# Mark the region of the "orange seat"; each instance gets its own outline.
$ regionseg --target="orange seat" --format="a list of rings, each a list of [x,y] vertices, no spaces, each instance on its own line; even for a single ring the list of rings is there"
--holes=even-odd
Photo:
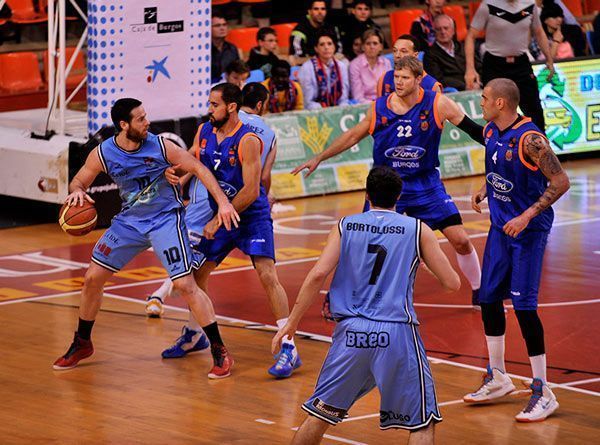
[[[467,24],[464,9],[461,5],[450,5],[443,8],[443,12],[454,20],[455,24],[456,37],[458,41],[464,41],[467,34]]]
[[[409,34],[413,21],[419,17],[423,14],[423,9],[403,9],[405,10],[400,10],[390,13],[390,19],[391,37],[393,42],[400,36],[404,34]]]
[[[284,50],[283,54],[286,53],[285,49],[289,48],[289,44],[290,36],[292,32],[297,25],[297,23],[286,23],[284,24],[270,25],[275,31],[277,35],[278,45],[280,50]]]
[[[0,54],[0,89],[7,91],[10,93],[16,93],[28,91],[36,91],[42,88],[43,86],[37,55],[32,52],[17,52],[11,53]]]
[[[593,14],[597,11],[600,11],[600,0],[586,0],[585,4],[586,6],[586,13],[589,14]]]
[[[253,47],[257,46],[257,33],[259,28],[255,27],[249,28],[240,28],[232,29],[227,36],[226,40],[245,52],[249,52]]]
[[[212,0],[212,5],[221,5],[225,4],[230,3],[233,1],[231,0]]]
[[[11,21],[18,24],[29,24],[46,22],[48,18],[46,12],[45,12],[44,2],[40,2],[40,6],[44,11],[36,12],[32,0],[6,0],[6,2],[11,9],[12,13]]]
[[[86,65],[81,49],[77,56],[69,74],[66,80],[66,84],[67,88],[74,88],[87,76]],[[46,84],[48,81],[48,51],[43,52],[43,60],[45,79]],[[66,47],[65,63],[65,67],[68,66],[70,60],[75,51],[76,47]],[[58,63],[58,57],[55,57],[55,67]]]
[[[574,16],[579,17],[583,16],[583,4],[582,6],[583,1],[581,0],[563,0],[564,5],[567,7]]]

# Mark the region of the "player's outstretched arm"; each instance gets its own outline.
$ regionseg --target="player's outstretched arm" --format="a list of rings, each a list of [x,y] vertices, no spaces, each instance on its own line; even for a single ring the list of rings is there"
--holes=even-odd
[[[221,189],[213,174],[189,152],[179,147],[170,141],[163,139],[166,151],[167,159],[171,164],[177,165],[185,171],[195,174],[204,185],[215,200],[218,206],[218,211],[217,216],[219,224],[224,224],[227,230],[230,230],[232,225],[238,227],[239,216]]]
[[[547,139],[539,133],[535,133],[524,136],[523,144],[523,151],[526,157],[530,159],[536,167],[540,169],[549,182],[548,186],[540,198],[530,207],[517,217],[507,222],[503,228],[504,232],[510,236],[515,237],[526,228],[529,222],[535,217],[548,208],[562,196],[570,187],[569,179],[566,173],[563,169],[556,155],[551,148]]]
[[[70,194],[66,197],[65,201],[69,206],[73,206],[77,205],[82,206],[85,200],[93,204],[95,202],[86,192],[97,176],[99,174],[104,170],[97,147],[91,151],[83,165],[74,177],[69,185],[69,190]]]
[[[441,94],[437,102],[437,113],[443,123],[446,119],[447,120],[469,135],[473,140],[485,146],[483,131],[483,127],[472,120],[463,112],[456,102],[448,97]]]
[[[296,302],[284,327],[280,329],[273,339],[272,344],[272,352],[275,353],[280,350],[280,344],[284,336],[292,337],[296,331],[300,321],[317,296],[326,278],[337,266],[339,259],[341,243],[341,238],[337,224],[329,233],[328,239],[319,259],[305,279],[299,292]]]
[[[371,107],[367,113],[364,119],[357,124],[357,125],[345,132],[333,141],[328,148],[308,161],[295,168],[291,173],[295,175],[305,169],[309,170],[305,173],[305,177],[308,177],[318,166],[321,162],[339,154],[355,145],[368,135],[371,122],[375,117],[373,115]]]
[[[447,291],[457,291],[460,287],[460,279],[458,275],[451,265],[447,257],[442,250],[434,233],[426,224],[421,223],[421,229],[420,244],[421,256],[426,265],[429,269],[436,277]]]

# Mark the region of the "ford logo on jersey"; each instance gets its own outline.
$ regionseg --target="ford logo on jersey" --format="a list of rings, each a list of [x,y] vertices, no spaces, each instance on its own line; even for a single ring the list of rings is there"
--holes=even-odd
[[[505,179],[497,173],[492,172],[486,176],[487,182],[497,191],[503,193],[508,193],[513,189],[514,185],[509,181]]]
[[[406,145],[391,148],[385,151],[385,155],[387,158],[399,160],[414,160],[422,158],[425,155],[426,151],[424,148],[416,146]]]
[[[235,187],[230,184],[223,181],[218,181],[221,188],[224,194],[229,198],[233,198],[238,192],[238,191]]]

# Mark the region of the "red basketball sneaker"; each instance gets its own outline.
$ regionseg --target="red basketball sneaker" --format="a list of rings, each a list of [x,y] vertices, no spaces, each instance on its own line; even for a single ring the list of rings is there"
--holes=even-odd
[[[59,358],[54,362],[53,367],[54,370],[65,370],[73,368],[77,365],[79,361],[91,356],[94,351],[91,340],[84,340],[78,336],[77,332],[75,332],[74,338],[72,343],[65,355]]]
[[[208,379],[220,379],[225,378],[231,375],[231,370],[233,366],[234,361],[224,345],[211,345],[211,352],[214,360],[214,364],[208,375]]]

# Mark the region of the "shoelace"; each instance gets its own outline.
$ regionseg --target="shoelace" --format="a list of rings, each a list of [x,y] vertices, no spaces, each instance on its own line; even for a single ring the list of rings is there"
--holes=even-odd
[[[221,346],[214,346],[212,347],[211,348],[211,352],[215,363],[217,367],[222,367],[227,353],[225,348]]]
[[[293,354],[288,350],[282,350],[278,355],[278,360],[275,366],[282,367],[285,365],[287,361],[292,362],[293,360]]]
[[[488,385],[493,379],[493,375],[488,373],[485,373],[482,378],[483,382],[481,386],[478,391],[482,389]]]
[[[537,404],[539,400],[540,400],[542,396],[541,394],[536,394],[534,391],[534,393],[531,397],[527,406],[524,410],[525,413],[530,413]]]

